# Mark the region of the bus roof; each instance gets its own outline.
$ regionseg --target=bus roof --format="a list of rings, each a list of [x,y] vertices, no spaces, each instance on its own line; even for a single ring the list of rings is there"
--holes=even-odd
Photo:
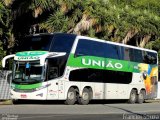
[[[74,36],[78,36],[75,34],[64,33],[58,32],[54,32],[56,33],[39,33],[27,35],[24,37],[36,36],[47,35],[51,35],[58,34],[72,36],[70,35]]]
[[[122,46],[131,48],[136,49],[147,51],[157,53],[157,51],[149,49],[143,48],[138,47],[124,44],[115,42],[113,42],[101,39],[88,37],[87,36],[83,36],[74,34],[70,34],[66,33],[54,32],[56,33],[41,33],[29,35],[26,36],[32,36],[47,35],[59,34],[66,35],[70,35],[77,36],[78,39],[84,39],[96,41],[101,42],[105,42],[111,44]]]
[[[147,51],[157,53],[157,51],[149,49],[143,48],[138,47],[124,44],[115,42],[113,42],[101,39],[94,38],[83,36],[78,35],[77,38],[80,39],[84,39],[96,41],[101,42],[105,42],[111,44],[122,46],[131,48],[136,49]]]

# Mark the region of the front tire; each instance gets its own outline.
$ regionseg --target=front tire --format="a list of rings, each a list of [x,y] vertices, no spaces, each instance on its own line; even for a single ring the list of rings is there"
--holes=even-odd
[[[16,99],[12,99],[12,104],[15,105],[20,103],[20,100]]]
[[[130,97],[128,101],[128,103],[132,104],[136,104],[135,103],[137,99],[137,94],[136,90],[131,90]]]
[[[66,98],[65,104],[70,105],[74,105],[77,99],[75,98],[77,98],[75,89],[72,87],[68,90],[67,96],[67,100]]]
[[[82,105],[87,105],[89,102],[91,97],[90,94],[91,94],[89,90],[90,89],[84,88],[83,93],[82,91],[82,96],[80,97],[78,97],[78,103]]]

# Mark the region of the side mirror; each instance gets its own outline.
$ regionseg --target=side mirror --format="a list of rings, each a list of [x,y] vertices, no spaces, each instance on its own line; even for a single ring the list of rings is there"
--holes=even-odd
[[[16,55],[14,54],[10,55],[8,55],[3,58],[2,61],[2,67],[5,68],[6,62],[6,60],[14,57]]]

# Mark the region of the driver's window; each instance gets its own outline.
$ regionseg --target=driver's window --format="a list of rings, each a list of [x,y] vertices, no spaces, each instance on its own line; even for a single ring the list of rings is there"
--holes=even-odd
[[[55,59],[48,59],[48,70],[47,68],[48,80],[49,80],[59,77],[59,67],[57,63],[57,60]]]
[[[48,80],[50,80],[58,77],[58,67],[49,67],[48,74]]]

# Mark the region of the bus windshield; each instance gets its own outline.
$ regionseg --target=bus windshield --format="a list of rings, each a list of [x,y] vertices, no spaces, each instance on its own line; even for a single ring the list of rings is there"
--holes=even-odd
[[[30,36],[23,38],[22,42],[19,47],[19,52],[22,51],[27,51],[38,50],[42,50],[49,51],[49,50],[51,43],[53,37],[50,35],[39,35],[37,36]]]
[[[42,82],[44,79],[44,66],[40,66],[40,63],[38,61],[26,62],[22,62],[16,61],[14,62],[13,71],[13,81],[12,81],[13,83],[24,84],[30,84]]]
[[[75,35],[71,35],[65,34],[56,33],[54,34],[48,34],[36,35],[24,37],[21,41],[20,45],[16,48],[18,48],[17,50],[18,52],[25,51],[31,51],[38,50],[54,52],[64,52],[69,53],[71,49],[76,36]]]

